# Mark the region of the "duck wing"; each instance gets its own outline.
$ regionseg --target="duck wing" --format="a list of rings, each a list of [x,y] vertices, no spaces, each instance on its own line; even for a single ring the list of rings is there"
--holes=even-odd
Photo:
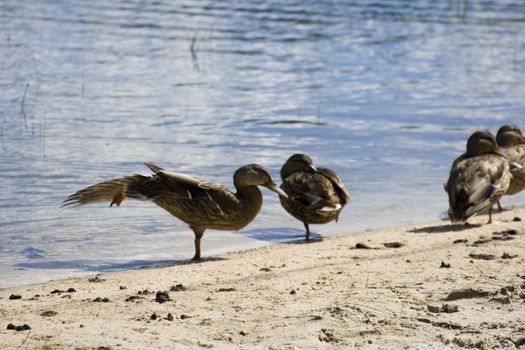
[[[449,212],[453,221],[466,221],[483,209],[491,205],[504,194],[509,185],[510,179],[509,164],[505,159],[498,155],[490,154],[464,159],[455,163],[446,186],[449,194],[450,211]]]
[[[151,187],[148,197],[158,205],[183,221],[193,226],[200,227],[208,227],[212,226],[218,222],[228,222],[231,218],[242,206],[239,199],[224,185],[207,181],[201,178],[165,170],[152,164],[146,164],[159,178],[159,184],[155,187]]]
[[[332,186],[333,185],[340,198],[341,204],[343,207],[350,199],[350,194],[346,187],[339,176],[332,170],[324,167],[317,168],[317,172],[325,177],[332,182]]]

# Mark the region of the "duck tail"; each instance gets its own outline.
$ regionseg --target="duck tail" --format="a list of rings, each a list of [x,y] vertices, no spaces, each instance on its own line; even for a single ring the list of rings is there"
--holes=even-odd
[[[149,198],[140,189],[145,187],[145,184],[153,178],[147,175],[141,175],[137,174],[99,183],[83,189],[71,195],[63,202],[62,207],[71,206],[77,207],[75,206],[104,202],[110,202],[110,206],[116,205],[119,206],[126,198],[139,199],[143,200]]]

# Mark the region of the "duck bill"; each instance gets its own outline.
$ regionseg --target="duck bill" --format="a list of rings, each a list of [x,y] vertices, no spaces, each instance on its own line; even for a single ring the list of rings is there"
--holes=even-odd
[[[282,196],[286,198],[288,198],[288,196],[283,190],[278,187],[277,186],[273,181],[272,181],[268,183],[264,185],[264,186],[272,191],[277,193]]]

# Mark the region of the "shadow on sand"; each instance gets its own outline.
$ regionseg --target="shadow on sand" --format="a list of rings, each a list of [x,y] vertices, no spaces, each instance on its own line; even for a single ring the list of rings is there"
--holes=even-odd
[[[36,262],[20,263],[15,265],[15,268],[20,269],[63,269],[80,270],[92,272],[111,272],[135,269],[146,269],[159,268],[178,265],[185,265],[202,263],[202,262],[226,260],[225,258],[217,257],[207,257],[198,261],[194,261],[189,259],[177,260],[134,260],[126,262],[115,262],[95,260],[71,260]]]
[[[305,240],[305,230],[290,228],[267,228],[265,229],[259,229],[247,230],[237,233],[242,235],[254,239],[274,243],[301,244],[318,242],[322,240],[323,238],[321,234],[314,232],[310,232],[310,240],[308,241]]]
[[[455,232],[467,230],[483,226],[479,224],[444,224],[442,225],[430,226],[409,230],[409,232],[418,233],[436,233]]]

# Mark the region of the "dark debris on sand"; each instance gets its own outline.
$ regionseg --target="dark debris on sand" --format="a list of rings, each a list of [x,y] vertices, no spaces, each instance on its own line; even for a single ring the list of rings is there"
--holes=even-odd
[[[484,260],[492,260],[496,259],[496,256],[493,254],[485,254],[483,253],[479,254],[475,253],[471,253],[470,252],[469,257],[473,259]]]
[[[167,292],[163,291],[157,291],[155,299],[156,302],[161,303],[167,302],[172,300]]]
[[[441,268],[451,268],[451,265],[450,264],[443,261],[441,261],[440,269]]]
[[[100,278],[97,274],[97,276],[88,279],[88,282],[93,283],[100,283],[105,281],[105,279]]]
[[[487,297],[490,293],[487,291],[480,290],[471,288],[462,288],[464,289],[460,289],[454,290],[448,294],[445,300],[450,301],[452,301],[462,299],[480,298]]]
[[[188,289],[182,285],[183,284],[179,284],[181,283],[174,285],[170,288],[170,291],[175,292],[185,291]]]
[[[387,248],[400,248],[405,245],[404,244],[400,242],[386,242],[388,243],[383,243],[383,245]]]
[[[58,313],[57,312],[52,310],[47,310],[49,311],[45,311],[40,314],[41,316],[45,317],[49,317],[56,316]]]
[[[18,332],[20,331],[29,330],[32,328],[27,324],[20,325],[16,326],[14,324],[10,323],[7,326],[7,330],[14,330]]]
[[[106,297],[102,298],[100,298],[102,297],[98,297],[94,299],[93,298],[92,302],[101,302],[106,303],[111,301]]]
[[[357,243],[356,242],[355,249],[372,249],[371,247],[363,243],[359,243],[361,242]]]

